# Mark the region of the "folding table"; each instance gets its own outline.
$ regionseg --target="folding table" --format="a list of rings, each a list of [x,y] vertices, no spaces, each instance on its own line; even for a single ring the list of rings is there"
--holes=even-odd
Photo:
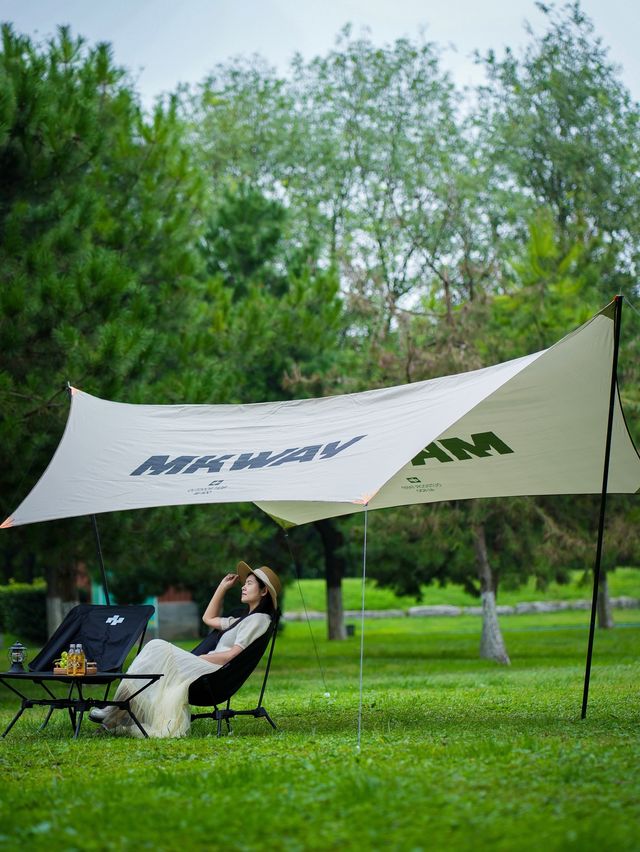
[[[39,730],[45,728],[54,711],[60,709],[68,711],[74,734],[74,740],[78,737],[84,714],[92,708],[117,707],[126,711],[144,736],[149,737],[131,708],[130,701],[158,680],[163,674],[132,674],[121,672],[99,672],[90,675],[74,676],[57,675],[50,671],[12,672],[0,672],[0,682],[18,696],[22,703],[20,708],[2,735],[3,739],[26,709],[38,706],[49,706],[49,711]],[[111,685],[118,680],[140,681],[140,688],[124,700],[108,699],[108,693]],[[47,694],[44,698],[33,698],[24,694],[21,690],[26,682],[38,683]],[[84,696],[83,686],[107,686],[102,699]],[[63,684],[67,687],[66,696],[59,696],[49,687],[55,683]]]

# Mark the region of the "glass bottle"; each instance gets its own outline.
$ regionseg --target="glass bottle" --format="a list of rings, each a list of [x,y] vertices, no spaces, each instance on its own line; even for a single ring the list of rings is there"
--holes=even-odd
[[[76,648],[75,644],[71,644],[68,652],[67,661],[67,675],[75,675],[75,668]]]
[[[75,674],[78,675],[84,675],[86,672],[86,658],[85,654],[83,650],[82,644],[77,644],[76,647]]]

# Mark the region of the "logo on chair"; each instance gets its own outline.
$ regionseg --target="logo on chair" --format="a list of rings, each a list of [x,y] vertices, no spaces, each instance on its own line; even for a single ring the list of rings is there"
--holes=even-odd
[[[113,626],[115,626],[123,622],[124,621],[124,617],[122,617],[116,614],[115,614],[109,618],[107,618],[105,623],[110,624]]]

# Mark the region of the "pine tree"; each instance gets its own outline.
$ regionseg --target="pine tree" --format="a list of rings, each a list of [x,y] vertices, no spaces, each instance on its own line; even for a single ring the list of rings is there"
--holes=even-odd
[[[5,459],[0,475],[3,516],[9,515],[43,470],[61,435],[69,407],[64,388],[67,381],[93,394],[130,401],[147,399],[155,389],[185,367],[184,327],[199,316],[201,258],[195,247],[201,220],[202,186],[191,159],[175,103],[159,104],[150,118],[144,114],[125,72],[115,67],[107,44],[90,47],[63,27],[46,45],[38,45],[4,25],[0,58],[0,327],[0,435]],[[86,519],[4,531],[0,540],[5,577],[47,573],[51,599],[72,600],[76,563],[91,556],[90,527]]]

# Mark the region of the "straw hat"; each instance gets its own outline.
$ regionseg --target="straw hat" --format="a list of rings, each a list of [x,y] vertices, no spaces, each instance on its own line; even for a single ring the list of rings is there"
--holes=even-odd
[[[240,561],[237,566],[237,572],[243,584],[250,573],[255,575],[265,585],[268,590],[274,605],[277,609],[277,598],[280,593],[282,588],[280,580],[274,571],[265,565],[253,570],[247,563]]]

